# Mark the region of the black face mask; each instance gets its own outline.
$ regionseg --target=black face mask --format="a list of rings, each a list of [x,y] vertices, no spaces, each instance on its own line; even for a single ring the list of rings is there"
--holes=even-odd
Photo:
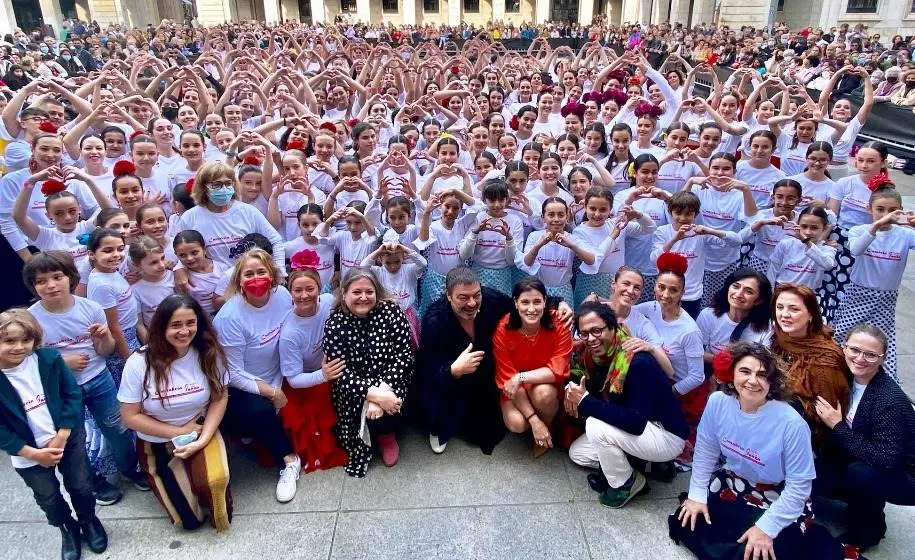
[[[176,120],[178,113],[178,107],[167,107],[162,109],[162,116],[166,119],[172,121]]]
[[[887,76],[886,79],[887,82],[891,83],[895,83],[899,80],[898,76]]]
[[[907,88],[915,88],[915,81],[907,81],[905,84]]]

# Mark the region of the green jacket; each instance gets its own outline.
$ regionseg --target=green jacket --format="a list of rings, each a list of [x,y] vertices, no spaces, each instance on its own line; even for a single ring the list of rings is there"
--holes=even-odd
[[[71,371],[64,361],[58,350],[46,348],[35,349],[41,382],[45,392],[46,403],[56,429],[76,429],[83,421],[82,392]],[[18,394],[6,376],[0,372],[0,448],[11,455],[17,455],[24,446],[37,446],[26,416],[24,406]]]

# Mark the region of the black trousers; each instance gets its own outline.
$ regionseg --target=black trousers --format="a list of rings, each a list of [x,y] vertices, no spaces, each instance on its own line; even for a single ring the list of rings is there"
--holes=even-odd
[[[846,463],[840,460],[820,458],[815,464],[817,475],[814,485],[814,494],[843,501],[847,504],[848,539],[851,544],[868,547],[876,545],[885,534],[886,530],[884,507],[887,502],[898,505],[915,505],[915,478],[901,470],[889,470],[876,468],[861,462]]]
[[[282,421],[270,400],[262,396],[249,393],[230,386],[228,405],[221,426],[227,433],[237,437],[249,437],[264,444],[273,458],[277,467],[281,468],[285,465],[284,457],[295,453],[283,426]]]
[[[78,518],[83,521],[94,516],[96,505],[92,482],[93,476],[86,451],[85,441],[86,433],[81,420],[77,427],[72,430],[65,446],[62,460],[54,467],[44,467],[40,465],[15,470],[32,490],[36,502],[44,512],[50,525],[59,527],[72,518],[72,511],[60,491],[60,484],[54,472],[59,470],[62,476],[64,486],[69,494]]]

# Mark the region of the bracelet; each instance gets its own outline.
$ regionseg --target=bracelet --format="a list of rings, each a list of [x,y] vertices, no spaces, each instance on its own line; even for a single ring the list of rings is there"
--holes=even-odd
[[[532,417],[536,416],[536,412],[537,411],[533,412],[529,415],[525,417],[525,421],[529,422]]]

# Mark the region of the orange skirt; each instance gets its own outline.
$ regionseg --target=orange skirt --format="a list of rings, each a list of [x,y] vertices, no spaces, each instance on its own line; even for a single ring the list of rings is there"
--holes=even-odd
[[[333,429],[337,423],[337,416],[332,402],[331,383],[322,383],[309,388],[296,389],[284,384],[283,390],[288,400],[287,405],[281,409],[280,415],[294,449],[301,459],[303,470],[308,472],[321,469],[329,469],[345,465],[348,459],[346,451],[339,445]]]

